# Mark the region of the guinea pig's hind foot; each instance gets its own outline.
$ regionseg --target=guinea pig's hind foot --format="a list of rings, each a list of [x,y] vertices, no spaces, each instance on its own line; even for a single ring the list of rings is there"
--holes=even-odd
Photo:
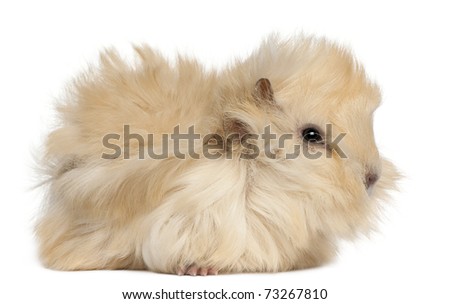
[[[199,275],[203,276],[210,275],[216,275],[218,274],[218,270],[213,268],[201,267],[196,266],[198,265],[193,264],[189,266],[188,267],[182,266],[177,269],[177,274],[180,275],[189,275],[194,276]]]

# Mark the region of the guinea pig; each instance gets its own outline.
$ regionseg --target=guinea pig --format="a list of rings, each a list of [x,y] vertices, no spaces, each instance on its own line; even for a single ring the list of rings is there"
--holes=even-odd
[[[135,46],[136,62],[130,65],[113,50],[103,51],[99,64],[74,80],[64,98],[58,105],[60,125],[48,135],[41,163],[45,171],[46,200],[36,227],[41,260],[48,267],[61,270],[116,269],[147,269],[155,272],[194,275],[248,272],[279,272],[318,266],[335,257],[338,240],[355,238],[373,228],[382,205],[399,176],[393,164],[380,156],[374,140],[373,114],[380,103],[380,91],[349,51],[322,38],[299,36],[284,40],[274,35],[268,38],[246,59],[238,60],[220,71],[206,70],[196,60],[179,56],[174,64],[147,46]]]

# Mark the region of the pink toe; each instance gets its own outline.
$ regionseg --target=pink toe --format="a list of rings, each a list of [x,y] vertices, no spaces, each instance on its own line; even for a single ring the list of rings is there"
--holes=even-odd
[[[208,273],[206,274],[211,275],[218,275],[218,270],[216,269],[210,268],[212,269],[208,269]]]
[[[200,267],[199,267],[195,265],[188,266],[190,267],[181,266],[176,270],[177,275],[187,275],[194,276],[199,275],[203,276],[212,275],[216,275],[218,274],[218,270],[214,268]]]
[[[198,269],[196,266],[190,266],[192,267],[188,267],[190,268],[188,269],[186,274],[190,275],[195,276],[197,275]]]
[[[186,268],[184,267],[179,267],[177,271],[177,275],[185,275],[186,273]]]

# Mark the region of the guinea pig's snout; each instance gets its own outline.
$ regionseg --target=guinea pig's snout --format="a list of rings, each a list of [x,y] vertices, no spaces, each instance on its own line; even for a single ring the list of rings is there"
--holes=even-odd
[[[379,179],[379,175],[376,171],[372,170],[370,170],[366,172],[365,177],[364,183],[367,189],[371,188],[378,180]]]

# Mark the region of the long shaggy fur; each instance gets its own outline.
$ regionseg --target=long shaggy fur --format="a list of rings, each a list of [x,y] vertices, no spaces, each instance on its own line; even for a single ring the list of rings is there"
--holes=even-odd
[[[372,115],[380,101],[379,88],[365,77],[363,69],[348,51],[324,40],[298,36],[286,41],[272,36],[246,59],[238,62],[221,72],[206,72],[197,61],[180,57],[175,65],[171,65],[159,54],[147,46],[135,47],[138,62],[131,67],[113,51],[106,51],[101,56],[99,67],[86,73],[73,82],[71,93],[58,107],[62,124],[48,136],[43,162],[48,176],[47,202],[36,228],[42,262],[50,268],[65,270],[98,269],[147,269],[158,272],[175,273],[193,266],[222,272],[271,272],[292,270],[320,265],[334,256],[338,238],[350,239],[369,230],[377,216],[381,199],[385,199],[388,190],[393,189],[397,174],[392,164],[380,157],[374,141]],[[165,159],[139,158],[139,149],[152,145],[155,152],[162,150],[161,134],[171,134],[177,125],[182,133],[192,125],[201,136],[212,133],[225,136],[233,132],[262,134],[269,124],[274,134],[297,134],[282,147],[272,146],[275,153],[287,152],[304,143],[299,133],[303,126],[313,124],[324,128],[327,123],[332,124],[334,134],[347,133],[339,145],[348,157],[344,159],[335,153],[328,157],[287,159],[283,157],[270,158],[263,155],[251,160],[238,158],[244,151],[238,147],[232,147],[232,158],[208,159],[201,155],[199,159],[178,159],[169,148],[169,157]],[[129,125],[131,132],[143,135],[144,143],[133,140],[129,150],[130,158],[103,159],[102,153],[111,152],[102,145],[102,137],[110,133],[123,134],[124,125]],[[260,78],[268,78],[273,89],[273,100],[269,101],[255,93],[255,85]],[[378,171],[380,178],[369,192],[363,183],[368,169]],[[195,151],[200,152],[205,143],[196,141]],[[257,145],[264,151],[265,145],[258,140]],[[151,140],[146,134],[155,134]]]

